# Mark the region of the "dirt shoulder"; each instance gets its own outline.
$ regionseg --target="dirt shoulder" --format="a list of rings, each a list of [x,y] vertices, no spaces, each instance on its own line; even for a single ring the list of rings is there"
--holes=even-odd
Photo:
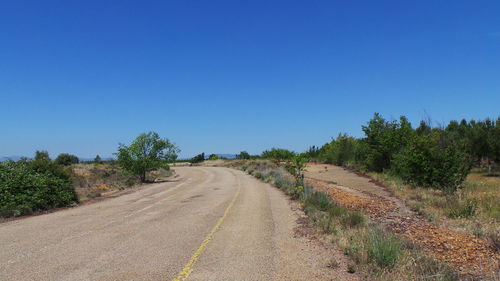
[[[414,212],[399,198],[386,187],[364,175],[360,175],[337,166],[322,164],[309,164],[305,174],[306,182],[317,189],[325,192],[336,202],[350,209],[361,211],[370,216],[372,220],[377,221],[388,229],[414,242],[422,247],[428,255],[445,262],[454,268],[464,276],[495,276],[498,270],[499,255],[491,248],[487,241],[472,234],[452,230],[436,225]]]

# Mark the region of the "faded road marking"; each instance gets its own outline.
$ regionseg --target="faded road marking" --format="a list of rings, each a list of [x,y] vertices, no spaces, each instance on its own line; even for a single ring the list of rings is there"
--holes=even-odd
[[[225,219],[236,200],[240,192],[241,186],[238,178],[236,177],[238,181],[238,189],[232,200],[224,212],[223,216],[220,218],[207,236],[203,241],[200,246],[193,255],[189,261],[178,275],[173,281],[183,281],[187,279],[193,270],[193,265],[198,261],[199,257],[205,248],[211,241],[213,238],[215,233],[219,228]]]

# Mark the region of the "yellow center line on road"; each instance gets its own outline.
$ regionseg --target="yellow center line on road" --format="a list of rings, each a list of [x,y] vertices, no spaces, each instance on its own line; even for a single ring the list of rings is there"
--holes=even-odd
[[[238,189],[232,200],[229,205],[224,212],[223,216],[218,220],[216,224],[209,233],[198,248],[189,261],[175,279],[171,281],[183,281],[187,279],[193,270],[192,268],[199,258],[199,257],[205,248],[210,242],[213,238],[215,233],[219,228],[225,219],[236,200],[240,192],[241,187],[238,178]]]

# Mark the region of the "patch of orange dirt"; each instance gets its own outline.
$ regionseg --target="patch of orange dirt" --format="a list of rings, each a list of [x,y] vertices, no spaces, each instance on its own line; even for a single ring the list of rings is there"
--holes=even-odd
[[[465,275],[478,276],[484,275],[484,273],[494,274],[498,269],[498,261],[499,257],[488,245],[487,241],[481,239],[474,235],[439,227],[418,217],[406,217],[394,222],[388,227],[395,232],[421,245],[428,255],[443,261],[455,268],[461,273]]]
[[[395,206],[394,206],[393,202],[390,201],[378,196],[373,196],[376,198],[363,197],[355,195],[350,192],[342,190],[338,188],[332,188],[330,184],[320,181],[321,180],[306,179],[305,182],[312,186],[316,189],[326,193],[336,202],[345,207],[351,210],[362,211],[369,214],[370,218],[375,219],[382,218],[390,211],[394,210]]]
[[[90,187],[95,190],[108,190],[112,187],[110,185],[104,184],[100,184],[98,185]]]

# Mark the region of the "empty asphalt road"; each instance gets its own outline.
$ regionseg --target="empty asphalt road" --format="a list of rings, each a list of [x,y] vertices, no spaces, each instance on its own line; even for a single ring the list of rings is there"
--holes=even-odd
[[[132,193],[94,203],[43,215],[0,223],[0,280],[195,280],[332,280],[332,271],[325,266],[329,261],[329,254],[317,244],[294,234],[298,212],[291,209],[290,202],[280,191],[237,170],[214,167],[175,167],[178,176],[170,182],[148,185]]]

